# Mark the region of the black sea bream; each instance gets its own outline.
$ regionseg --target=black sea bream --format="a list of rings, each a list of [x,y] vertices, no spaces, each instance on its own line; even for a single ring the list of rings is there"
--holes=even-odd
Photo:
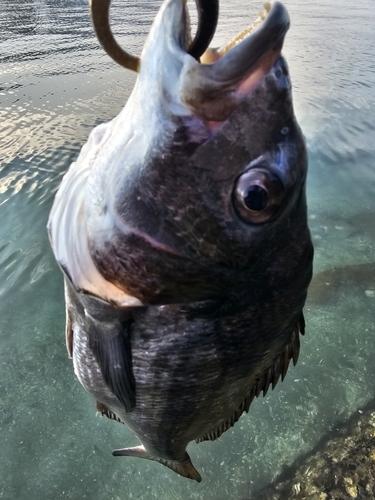
[[[53,251],[65,277],[67,321],[67,344],[78,379],[97,401],[97,407],[102,414],[125,423],[137,436],[141,445],[114,451],[115,455],[136,456],[158,461],[185,477],[202,480],[185,450],[190,441],[215,440],[247,411],[253,399],[285,376],[290,359],[298,360],[299,335],[304,333],[303,308],[311,276],[313,251],[307,224],[305,190],[307,159],[303,136],[295,120],[287,65],[280,52],[290,21],[282,3],[273,4],[260,27],[228,50],[208,51],[200,62],[187,53],[189,27],[184,0],[166,0],[158,13],[142,52],[139,76],[126,106],[114,120],[96,127],[62,181],[49,218],[48,228]]]

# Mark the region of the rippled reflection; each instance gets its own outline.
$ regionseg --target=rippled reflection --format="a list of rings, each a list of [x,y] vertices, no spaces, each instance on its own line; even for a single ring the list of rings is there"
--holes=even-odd
[[[198,486],[177,477],[160,466],[147,461],[113,459],[110,452],[115,446],[136,444],[126,427],[96,417],[93,402],[76,381],[64,347],[64,318],[62,280],[50,250],[45,229],[48,212],[62,176],[75,157],[93,126],[115,115],[127,99],[134,83],[134,76],[113,64],[99,47],[90,28],[87,0],[0,0],[0,262],[0,425],[3,438],[0,450],[0,498],[49,500],[53,498],[96,499],[243,499],[272,480],[286,465],[314,446],[320,437],[373,397],[375,308],[375,203],[374,142],[375,3],[366,1],[286,1],[293,24],[284,45],[292,76],[296,112],[307,139],[310,158],[308,186],[310,224],[316,250],[315,270],[317,274],[306,309],[307,327],[299,364],[273,393],[253,404],[251,412],[217,442],[191,446],[189,453],[204,475],[204,482]],[[111,13],[116,37],[130,50],[138,54],[160,2],[114,0]],[[256,17],[259,4],[232,0],[222,3],[219,27],[214,43],[224,43]]]

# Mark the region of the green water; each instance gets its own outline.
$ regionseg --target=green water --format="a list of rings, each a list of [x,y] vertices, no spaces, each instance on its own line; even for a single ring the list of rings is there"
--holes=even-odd
[[[189,452],[204,481],[200,484],[181,478],[159,464],[130,458],[113,458],[112,449],[138,443],[127,427],[96,416],[93,400],[77,382],[65,348],[62,278],[50,251],[45,227],[52,200],[61,178],[94,125],[115,115],[127,99],[134,82],[133,76],[114,65],[98,47],[89,24],[86,0],[0,0],[0,430],[0,497],[9,500],[91,499],[245,500],[276,477],[284,467],[312,448],[320,438],[374,397],[375,361],[375,178],[374,163],[375,141],[375,53],[374,2],[359,0],[353,7],[349,0],[286,2],[293,23],[284,49],[292,75],[296,113],[306,136],[310,159],[308,194],[310,224],[316,250],[315,272],[368,263],[366,279],[352,271],[350,280],[344,278],[327,296],[318,290],[307,303],[305,311],[307,326],[298,366],[290,370],[284,383],[252,405],[251,411],[216,442],[190,446]],[[159,3],[150,2],[139,4],[113,1],[113,20],[119,39],[130,49],[139,51]],[[259,5],[230,0],[222,7],[216,43],[224,42],[254,19]]]

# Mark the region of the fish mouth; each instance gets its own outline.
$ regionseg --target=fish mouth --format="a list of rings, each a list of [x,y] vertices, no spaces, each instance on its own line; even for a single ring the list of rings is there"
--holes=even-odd
[[[269,72],[279,58],[285,37],[290,25],[289,15],[284,5],[279,2],[271,4],[265,3],[265,9],[256,22],[223,47],[218,49],[208,49],[202,57],[200,64],[195,61],[190,60],[185,64],[181,74],[181,99],[191,110],[203,120],[220,122],[225,120],[239,104],[247,94],[254,90]]]

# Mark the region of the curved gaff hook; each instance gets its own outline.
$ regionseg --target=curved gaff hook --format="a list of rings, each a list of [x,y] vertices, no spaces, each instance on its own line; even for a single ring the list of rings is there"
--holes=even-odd
[[[219,13],[219,4],[218,0],[195,0],[198,14],[198,25],[196,35],[187,52],[193,57],[198,60],[207,49],[212,40],[217,26]]]
[[[113,60],[122,66],[139,73],[140,65],[140,57],[131,55],[120,47],[116,41],[110,28],[109,19],[109,11],[111,0],[90,0],[90,6],[92,22],[97,38],[105,51]]]
[[[139,72],[141,60],[139,56],[133,56],[121,48],[116,41],[110,28],[109,19],[109,11],[111,0],[90,0],[90,5],[92,21],[96,35],[100,43],[109,56],[117,63],[126,68],[134,71]],[[198,13],[198,26],[196,35],[189,48],[188,53],[197,59],[205,52],[214,35],[218,21],[219,9],[218,0],[195,0]]]

